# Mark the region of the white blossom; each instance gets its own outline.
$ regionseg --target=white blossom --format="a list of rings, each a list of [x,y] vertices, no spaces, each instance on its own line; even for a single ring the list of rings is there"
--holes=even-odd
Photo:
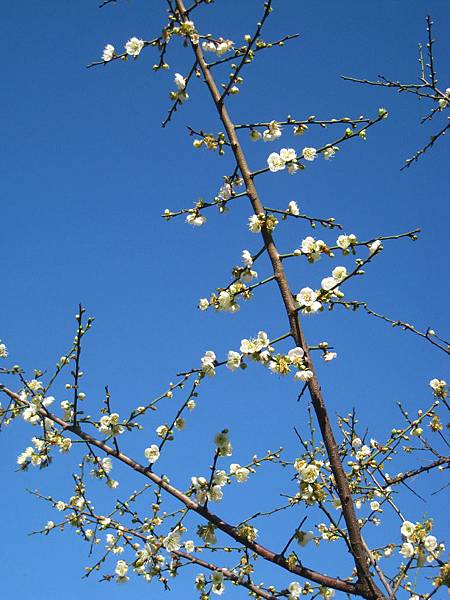
[[[290,201],[288,205],[287,213],[288,212],[294,216],[298,216],[300,213],[299,207],[295,201]]]
[[[251,253],[247,250],[243,250],[242,254],[242,258],[243,262],[246,267],[250,267],[253,265],[253,261]]]
[[[141,51],[144,46],[144,41],[135,37],[130,38],[125,45],[125,50],[127,54],[134,57],[135,58],[139,55]]]
[[[229,370],[233,371],[237,370],[240,366],[241,362],[241,356],[238,352],[231,350],[228,352],[226,366]]]
[[[270,141],[274,141],[279,138],[282,134],[281,127],[276,121],[271,121],[268,126],[268,129],[264,130],[263,135],[263,140],[266,142]]]
[[[102,55],[102,60],[105,62],[109,62],[114,56],[115,49],[113,45],[109,44],[107,44],[104,49]]]
[[[144,454],[146,458],[147,458],[150,464],[154,463],[159,459],[160,455],[159,447],[155,444],[152,444],[152,445],[144,450]]]
[[[186,85],[186,79],[179,73],[175,73],[174,80],[174,82],[177,88],[181,91],[185,89]]]
[[[218,595],[222,595],[225,589],[224,584],[224,576],[222,572],[220,571],[214,571],[212,574],[211,579],[212,583],[212,587],[211,591],[215,594]]]
[[[347,271],[346,267],[342,266],[338,266],[333,269],[332,274],[333,278],[337,281],[341,281],[346,278],[348,274]]]
[[[289,593],[288,600],[296,600],[301,597],[300,596],[302,592],[302,588],[300,584],[296,581],[289,583],[288,589]]]
[[[296,296],[296,299],[302,309],[302,312],[307,313],[315,313],[321,309],[322,307],[321,303],[317,300],[319,293],[308,287],[304,287],[300,291]]]
[[[277,171],[285,169],[286,164],[285,162],[279,154],[275,152],[274,152],[269,155],[269,156],[267,160],[268,167],[271,172],[277,172]]]
[[[381,241],[382,240],[376,240],[370,244],[369,247],[369,254],[372,255],[383,248]]]
[[[338,147],[334,146],[330,146],[332,147],[325,148],[324,152],[323,150],[323,155],[325,160],[329,160],[331,158],[335,156],[336,152],[338,149]]]
[[[333,360],[337,357],[337,353],[336,352],[328,351],[323,355],[323,358],[325,362],[329,362]]]
[[[231,474],[235,475],[236,481],[239,483],[246,482],[250,474],[250,470],[247,468],[240,465],[236,463],[234,463],[230,465],[230,474]]]
[[[198,308],[202,311],[203,311],[207,310],[209,306],[209,302],[207,298],[201,298],[199,301]]]
[[[303,148],[302,154],[305,160],[310,161],[314,161],[317,156],[317,151],[315,148],[311,147],[307,147]]]
[[[255,215],[250,216],[249,219],[249,224],[248,226],[250,231],[254,233],[258,233],[261,232],[261,228],[262,224],[260,218],[259,220],[258,215],[253,214]]]
[[[297,366],[299,366],[304,356],[304,350],[300,347],[296,347],[290,350],[289,350],[287,355],[291,363]]]
[[[429,383],[430,386],[433,390],[436,395],[440,395],[444,394],[447,383],[445,380],[440,380],[436,378],[433,378]]]
[[[321,280],[321,287],[323,290],[328,291],[337,286],[337,281],[333,278],[335,277],[327,277]]]
[[[213,351],[207,351],[201,359],[202,368],[202,372],[209,376],[215,376],[215,366],[216,356]]]
[[[124,560],[118,560],[117,564],[116,565],[115,572],[118,578],[117,581],[120,582],[124,582],[128,581],[129,578],[126,576],[129,568],[127,564]]]
[[[401,534],[407,539],[408,539],[413,535],[415,530],[415,526],[412,522],[408,521],[404,521],[401,527]]]
[[[406,558],[410,558],[414,556],[415,550],[413,544],[409,542],[404,542],[406,543],[403,543],[399,552],[400,554]]]
[[[347,235],[343,234],[338,236],[336,243],[336,245],[340,248],[344,250],[348,249],[352,244],[356,243],[357,239],[355,235],[353,234]]]
[[[158,437],[163,438],[165,438],[169,432],[169,429],[167,425],[164,424],[159,426],[155,430]]]
[[[301,370],[296,372],[294,376],[294,379],[299,380],[305,382],[309,381],[314,375],[312,371],[307,369],[305,370]]]
[[[193,226],[201,226],[205,223],[207,219],[204,215],[198,213],[192,212],[187,215],[186,220],[187,223]]]
[[[424,545],[426,549],[430,552],[434,552],[438,546],[436,537],[432,535],[428,535],[425,539],[424,541]]]
[[[172,552],[180,549],[181,545],[181,533],[178,531],[171,531],[163,540],[163,546],[168,552]]]

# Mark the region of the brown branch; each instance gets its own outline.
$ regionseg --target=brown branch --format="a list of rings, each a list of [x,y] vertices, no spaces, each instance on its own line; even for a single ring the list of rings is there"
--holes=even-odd
[[[401,483],[407,479],[408,479],[429,471],[442,465],[446,465],[446,468],[449,468],[450,464],[450,457],[442,457],[431,463],[415,469],[412,469],[394,478],[384,479],[388,482],[382,486],[384,489],[398,483]]]
[[[42,408],[38,408],[37,412],[41,417],[49,419],[58,425],[65,431],[69,431],[84,441],[100,449],[108,455],[115,458],[147,478],[186,506],[186,508],[196,513],[220,530],[264,559],[290,572],[324,586],[348,593],[358,595],[367,598],[373,598],[357,585],[334,577],[329,576],[308,568],[303,565],[292,565],[283,557],[258,543],[248,541],[245,537],[241,536],[236,528],[193,500],[186,494],[167,482],[165,478],[159,476],[127,455],[114,449],[103,442],[91,436],[80,428],[67,423],[57,416]],[[30,403],[5,386],[0,383],[0,390],[20,406],[27,407]]]
[[[384,598],[373,580],[368,567],[368,558],[362,538],[351,495],[349,484],[341,460],[338,447],[331,426],[319,383],[314,368],[308,346],[299,322],[297,307],[287,279],[279,253],[271,233],[264,227],[261,231],[291,328],[291,334],[297,345],[303,348],[306,362],[313,375],[308,384],[312,402],[326,448],[335,480],[343,511],[358,577],[358,583],[353,589],[357,589],[361,595],[370,598]],[[263,213],[264,209],[254,183],[252,174],[241,146],[233,123],[229,115],[211,72],[205,60],[200,45],[190,42],[197,61],[215,105],[218,113],[227,133],[235,158],[243,179],[255,214]],[[175,0],[182,22],[189,20],[182,0]]]
[[[212,563],[207,562],[194,556],[179,550],[171,553],[178,557],[184,558],[194,564],[214,572],[222,572],[225,578],[232,581],[237,584],[246,588],[259,597],[269,600],[278,600],[278,597],[268,592],[237,575],[231,571],[225,568],[216,566]]]

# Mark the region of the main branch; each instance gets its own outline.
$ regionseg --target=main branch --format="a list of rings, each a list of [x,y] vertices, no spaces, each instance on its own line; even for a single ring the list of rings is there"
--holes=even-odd
[[[366,597],[376,599],[385,598],[370,575],[368,556],[364,545],[353,504],[349,484],[340,458],[337,444],[332,429],[318,379],[315,372],[308,345],[299,321],[298,310],[284,270],[282,262],[272,234],[264,226],[261,231],[272,265],[274,274],[284,305],[293,338],[296,344],[304,350],[306,361],[314,376],[307,382],[312,402],[330,462],[342,508],[343,514],[348,531],[349,539],[358,577],[358,586]],[[190,41],[197,61],[222,123],[226,131],[233,153],[246,187],[246,191],[256,215],[265,212],[253,180],[252,173],[238,138],[234,124],[226,108],[224,95],[220,93],[213,76],[206,62],[200,44]],[[176,0],[180,22],[189,21],[183,0]],[[266,13],[270,12],[271,2],[266,3]]]

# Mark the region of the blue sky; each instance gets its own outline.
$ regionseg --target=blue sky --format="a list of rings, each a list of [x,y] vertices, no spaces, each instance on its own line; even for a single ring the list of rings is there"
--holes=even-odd
[[[137,62],[86,70],[85,65],[98,57],[106,42],[120,47],[131,35],[151,39],[163,25],[163,2],[122,1],[98,11],[96,2],[42,2],[4,4],[0,31],[4,42],[2,136],[4,140],[0,169],[2,198],[0,247],[2,256],[0,337],[8,346],[11,361],[29,370],[52,368],[72,338],[77,304],[82,302],[97,320],[84,349],[86,390],[92,413],[108,383],[114,408],[123,413],[159,394],[178,371],[196,366],[205,350],[213,349],[219,357],[262,328],[273,338],[288,331],[276,289],[266,286],[237,315],[201,313],[195,308],[199,298],[228,283],[230,267],[239,263],[242,249],[259,250],[259,241],[245,229],[251,207],[243,200],[226,217],[211,212],[206,226],[196,230],[177,220],[167,224],[159,216],[167,206],[175,210],[214,196],[232,167],[231,158],[194,150],[185,125],[212,132],[219,128],[200,81],[189,91],[191,98],[164,131],[160,126],[168,108],[173,72],[187,73],[191,55],[175,44],[169,55],[170,71],[153,74],[151,67],[157,57],[146,51]],[[340,75],[373,78],[380,74],[413,82],[417,75],[417,43],[425,38],[425,15],[431,13],[435,22],[437,68],[445,89],[450,60],[445,41],[450,15],[447,1],[402,2],[346,2],[277,0],[264,38],[277,39],[288,33],[300,33],[299,39],[263,55],[248,69],[241,95],[231,99],[230,109],[235,121],[282,119],[288,114],[298,117],[374,116],[381,105],[389,109],[390,118],[369,131],[367,141],[346,142],[335,161],[316,163],[292,179],[284,173],[262,176],[257,182],[264,199],[282,209],[294,198],[307,213],[334,217],[362,239],[422,228],[419,242],[388,242],[382,255],[367,270],[366,276],[348,285],[348,297],[367,301],[377,311],[445,334],[448,285],[448,140],[443,139],[413,168],[400,172],[403,160],[414,153],[439,126],[418,125],[428,106],[411,97],[342,81]],[[399,399],[413,412],[431,401],[428,382],[432,377],[446,377],[446,356],[426,343],[363,315],[334,313],[303,320],[310,344],[326,339],[339,352],[336,362],[318,368],[331,415],[357,408],[361,423],[370,427],[370,434],[381,440],[397,418]],[[76,599],[83,593],[99,599],[126,597],[130,591],[163,597],[157,585],[146,591],[138,580],[129,589],[80,579],[87,563],[87,548],[69,533],[43,538],[27,536],[55,514],[25,492],[26,487],[57,496],[70,494],[69,459],[60,459],[46,472],[15,473],[15,459],[29,442],[30,429],[20,424],[0,436],[3,530],[0,552],[3,567],[2,588],[7,595],[25,600],[38,597]],[[254,366],[243,373],[222,375],[204,385],[198,411],[160,466],[183,488],[192,474],[207,474],[214,432],[229,426],[237,463],[283,445],[293,457],[297,448],[292,426],[304,427],[304,416],[295,400],[298,387]],[[245,488],[234,489],[218,512],[232,520],[275,505],[278,492],[288,488],[287,476],[270,467]],[[221,1],[197,14],[201,30],[240,41],[261,14],[261,2]],[[426,504],[409,494],[403,499],[412,521],[433,513],[442,533],[445,529],[442,494]],[[331,269],[325,260],[311,267],[297,263],[288,270],[294,288],[317,284]],[[310,231],[298,222],[280,225],[277,234],[282,250],[291,251]],[[153,438],[153,428],[172,414],[173,406],[152,418],[147,433],[129,444],[136,456]],[[282,545],[294,525],[287,520],[278,528],[262,526],[264,544]],[[261,168],[276,145],[246,144],[253,169]],[[326,134],[309,132],[304,144],[314,146],[335,136],[329,129]],[[175,582],[175,594],[196,597],[188,578]],[[261,578],[286,586],[287,578],[262,567]],[[326,564],[326,556],[306,550],[309,564]],[[99,505],[113,501],[116,492],[98,490]],[[124,479],[122,494],[141,485],[132,478]],[[437,489],[439,482],[432,477],[419,488]],[[322,232],[325,241],[334,242],[336,235]],[[267,264],[257,270],[267,274]]]

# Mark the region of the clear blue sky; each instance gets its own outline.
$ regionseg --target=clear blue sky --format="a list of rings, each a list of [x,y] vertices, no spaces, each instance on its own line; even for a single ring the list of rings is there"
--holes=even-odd
[[[133,35],[149,39],[159,34],[165,2],[122,1],[98,11],[95,2],[3,2],[0,32],[3,42],[1,131],[4,143],[0,161],[1,211],[1,287],[0,338],[8,345],[11,361],[27,368],[51,368],[70,342],[77,304],[81,301],[97,321],[84,350],[85,387],[91,412],[109,383],[114,408],[122,413],[160,393],[179,370],[196,366],[205,350],[212,349],[220,356],[262,328],[274,338],[287,330],[276,291],[266,286],[238,315],[199,313],[196,301],[228,281],[229,269],[240,261],[242,248],[257,249],[260,243],[245,229],[250,207],[243,201],[226,217],[210,213],[206,227],[195,230],[179,220],[166,224],[159,216],[165,208],[189,207],[198,197],[213,197],[232,167],[230,158],[193,150],[185,125],[217,131],[215,118],[200,82],[190,90],[191,98],[167,130],[161,130],[174,71],[187,72],[190,55],[174,47],[168,58],[172,71],[152,74],[155,57],[149,49],[137,62],[87,70],[84,65],[98,58],[106,42],[119,46]],[[362,239],[422,227],[421,241],[389,243],[363,279],[348,286],[348,297],[366,300],[375,310],[445,334],[448,281],[448,139],[444,139],[415,166],[400,173],[401,162],[421,146],[438,126],[418,126],[426,106],[409,97],[343,82],[341,74],[375,78],[378,74],[413,81],[417,74],[417,42],[425,40],[425,14],[431,13],[435,21],[437,68],[444,88],[450,86],[450,54],[446,40],[450,18],[450,5],[446,0],[345,2],[278,0],[265,34],[267,40],[298,32],[302,36],[281,50],[263,54],[247,72],[241,95],[231,100],[236,120],[343,116],[375,115],[380,105],[389,108],[390,118],[369,132],[367,141],[345,143],[335,161],[318,163],[292,179],[284,173],[260,178],[264,197],[281,208],[294,198],[306,212],[335,218]],[[70,493],[70,460],[60,459],[46,472],[15,473],[15,460],[34,432],[21,424],[0,436],[2,594],[9,598],[74,600],[83,594],[99,600],[130,597],[130,593],[162,598],[162,591],[134,579],[129,588],[80,579],[87,561],[87,546],[69,533],[42,538],[26,535],[56,515],[25,492],[26,487],[62,498]],[[338,361],[318,368],[331,415],[357,407],[361,422],[370,426],[370,435],[382,440],[397,416],[396,401],[400,400],[412,411],[430,403],[429,378],[446,376],[446,356],[422,341],[362,315],[332,314],[311,319],[304,324],[311,344],[327,339],[338,351]],[[281,381],[256,366],[240,374],[224,373],[204,386],[199,409],[159,467],[183,488],[192,474],[206,474],[212,451],[212,434],[229,426],[237,463],[283,445],[295,457],[296,440],[291,427],[304,427],[304,417],[295,401],[297,386],[291,381]],[[236,40],[252,29],[262,10],[260,1],[222,0],[197,14],[199,29]],[[288,477],[269,468],[246,487],[232,490],[218,512],[233,520],[275,505],[278,491],[289,489]],[[412,521],[434,514],[441,534],[445,531],[444,492],[426,505],[410,495],[404,498]],[[300,288],[328,275],[329,264],[324,261],[310,268],[303,263],[290,273]],[[280,226],[278,237],[288,252],[310,233],[301,223]],[[262,527],[262,543],[281,547],[296,524],[285,519],[278,528]],[[152,428],[170,417],[174,408],[153,417],[147,433],[129,446],[136,455],[153,439]],[[252,168],[264,167],[267,153],[279,148],[263,143],[248,148]],[[323,555],[307,549],[307,563],[332,572],[342,560],[334,556],[332,568]],[[174,584],[176,597],[196,598],[189,577]],[[262,568],[260,578],[286,586],[290,577]],[[121,497],[142,483],[131,476],[120,485]],[[418,489],[440,487],[437,479],[429,477]],[[99,508],[118,493],[98,493]],[[321,140],[312,131],[304,144],[314,146]],[[229,597],[244,597],[244,592],[230,590]],[[324,239],[333,242],[336,236],[323,233]]]

